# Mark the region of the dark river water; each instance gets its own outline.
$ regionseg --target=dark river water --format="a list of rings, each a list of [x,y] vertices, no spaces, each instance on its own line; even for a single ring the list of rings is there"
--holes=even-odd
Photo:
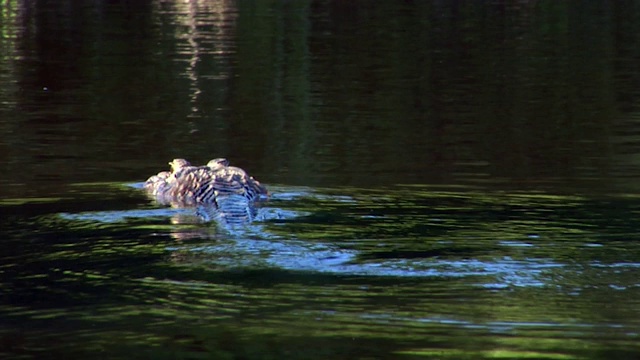
[[[230,1],[0,1],[0,249],[0,359],[640,359],[640,16],[638,1]],[[236,226],[202,221],[192,209],[167,208],[146,198],[140,184],[179,156],[200,163],[223,156],[268,186],[272,198],[261,204],[254,222]]]

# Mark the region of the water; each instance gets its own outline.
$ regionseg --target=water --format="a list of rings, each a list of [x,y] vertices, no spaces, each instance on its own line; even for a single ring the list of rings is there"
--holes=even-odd
[[[104,2],[76,3],[0,1],[0,157],[4,166],[0,184],[0,295],[0,357],[14,359],[71,358],[236,359],[458,359],[462,358],[633,359],[640,355],[640,242],[636,226],[639,210],[638,63],[640,8],[633,2],[558,3],[553,1],[472,3],[458,2],[204,2]],[[273,196],[259,209],[258,220],[241,227],[202,222],[192,210],[165,208],[148,200],[138,187],[146,177],[166,168],[169,160],[182,156],[200,164],[223,155],[267,185]]]

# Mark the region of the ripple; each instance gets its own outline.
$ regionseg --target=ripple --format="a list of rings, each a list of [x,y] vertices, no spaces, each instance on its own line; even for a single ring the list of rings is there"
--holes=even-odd
[[[521,261],[504,258],[496,261],[462,260],[399,259],[374,262],[359,261],[360,252],[353,249],[347,249],[335,246],[298,241],[277,241],[242,239],[204,246],[173,246],[166,249],[180,254],[179,258],[183,263],[215,265],[217,269],[275,268],[290,271],[326,273],[340,275],[350,275],[392,277],[480,278],[492,279],[475,285],[490,288],[499,288],[508,286],[525,287],[537,287],[546,285],[545,272],[554,269],[563,268],[562,264],[556,263],[548,259],[536,259]]]
[[[161,208],[156,209],[127,210],[111,211],[100,211],[92,212],[70,213],[59,213],[60,217],[66,220],[75,221],[90,221],[104,223],[109,223],[124,222],[128,219],[134,219],[160,217],[174,217],[177,215],[194,215],[195,219],[195,213],[187,209]]]

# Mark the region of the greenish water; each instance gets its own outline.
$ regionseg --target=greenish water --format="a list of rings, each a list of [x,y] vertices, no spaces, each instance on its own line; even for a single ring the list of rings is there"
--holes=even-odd
[[[13,228],[4,238],[2,352],[20,358],[62,357],[139,358],[528,358],[564,359],[633,357],[638,351],[639,318],[638,255],[640,247],[634,224],[640,205],[638,198],[614,197],[595,199],[582,196],[418,186],[396,186],[382,189],[273,187],[273,198],[260,209],[262,220],[234,229],[200,222],[193,211],[161,208],[149,203],[138,190],[125,184],[78,185],[73,212],[64,200],[4,201],[2,208]],[[97,211],[93,199],[103,204]]]
[[[640,238],[637,231],[640,212],[640,91],[640,6],[634,1],[559,2],[555,1],[432,2],[366,1],[117,1],[68,2],[0,0],[0,162],[0,359],[635,359],[640,357]],[[273,195],[260,207],[256,221],[239,227],[203,222],[191,210],[161,207],[144,197],[140,183],[179,156],[199,164],[223,156],[265,184]]]

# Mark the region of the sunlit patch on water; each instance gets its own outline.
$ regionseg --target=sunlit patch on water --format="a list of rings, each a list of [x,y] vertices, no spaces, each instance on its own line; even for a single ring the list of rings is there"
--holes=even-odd
[[[423,277],[446,278],[477,278],[480,286],[495,289],[514,286],[544,286],[545,271],[563,266],[547,259],[538,259],[526,261],[518,261],[508,258],[497,259],[493,261],[433,259],[398,259],[372,262],[359,260],[358,255],[362,253],[357,250],[322,244],[300,241],[276,241],[241,239],[236,239],[209,245],[195,245],[171,246],[166,249],[177,254],[175,258],[183,264],[207,265],[219,269],[245,270],[250,269],[271,268],[289,271],[329,273],[328,274],[385,277]]]
[[[504,246],[515,247],[529,247],[534,246],[533,244],[524,242],[512,241],[500,241],[499,244]]]
[[[63,219],[71,221],[89,221],[103,223],[110,223],[125,222],[130,219],[171,218],[176,223],[201,223],[206,221],[200,216],[198,216],[195,209],[185,208],[159,208],[155,209],[128,210],[112,211],[102,211],[74,213],[59,213],[59,216]],[[258,209],[258,214],[255,221],[283,220],[296,218],[302,216],[308,215],[308,213],[302,212],[297,212],[288,210],[271,208],[266,208],[262,209]]]
[[[319,244],[312,244],[299,241],[289,241],[285,242],[243,239],[223,242],[225,243],[200,246],[167,247],[169,251],[180,253],[180,260],[190,264],[190,259],[197,259],[196,264],[207,264],[226,269],[248,269],[273,268],[296,271],[311,271],[326,272],[337,267],[341,267],[355,258],[357,252],[350,250],[343,250]]]
[[[145,182],[136,182],[134,183],[128,183],[124,184],[125,186],[142,191],[143,191]]]
[[[123,210],[115,211],[100,211],[92,212],[70,213],[60,213],[59,215],[62,219],[70,221],[85,221],[103,223],[110,223],[125,222],[129,219],[170,218],[182,218],[191,219],[192,222],[196,222],[197,218],[194,212],[188,209],[159,208],[157,209]]]
[[[266,185],[268,188],[270,194],[269,198],[272,200],[279,200],[290,201],[308,197],[313,195],[316,191],[315,189],[308,187],[304,187],[300,186],[296,187],[292,186],[272,186]]]

